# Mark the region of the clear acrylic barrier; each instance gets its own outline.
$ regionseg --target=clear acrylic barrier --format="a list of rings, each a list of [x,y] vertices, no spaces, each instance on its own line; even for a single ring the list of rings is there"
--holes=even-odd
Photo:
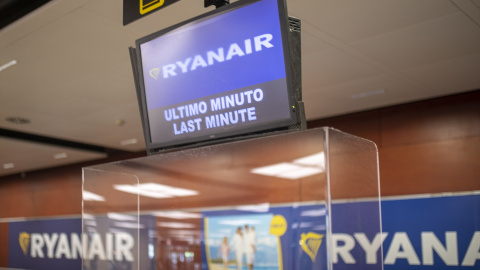
[[[83,247],[82,258],[82,269],[86,270],[107,269],[139,269],[139,253],[142,248],[140,246],[142,242],[139,238],[139,230],[144,226],[139,217],[138,201],[139,196],[137,187],[139,182],[137,177],[133,175],[94,169],[83,169],[83,197],[82,224],[82,243]],[[127,187],[132,187],[131,196],[125,196],[117,191]]]
[[[305,130],[167,153],[84,168],[84,189],[104,197],[104,201],[84,201],[83,230],[86,235],[90,227],[85,225],[91,216],[102,216],[108,219],[110,226],[104,230],[112,232],[110,238],[117,236],[113,213],[138,218],[137,235],[129,252],[136,255],[134,261],[116,268],[102,264],[98,255],[83,258],[84,269],[315,269],[383,269],[381,242],[381,229],[377,148],[372,142],[328,128]],[[111,246],[114,260],[105,260],[112,264],[118,263],[116,246]]]

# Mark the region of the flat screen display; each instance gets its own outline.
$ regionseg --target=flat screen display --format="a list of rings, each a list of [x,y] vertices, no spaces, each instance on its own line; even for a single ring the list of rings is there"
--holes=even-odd
[[[136,41],[142,110],[147,148],[163,148],[289,126],[297,123],[295,112],[289,60],[287,15],[284,0],[242,0],[142,38]]]

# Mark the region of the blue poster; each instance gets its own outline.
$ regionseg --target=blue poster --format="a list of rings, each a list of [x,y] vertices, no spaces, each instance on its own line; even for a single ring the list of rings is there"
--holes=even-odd
[[[274,206],[266,204],[247,211],[236,208],[203,212],[200,224],[203,241],[198,243],[198,253],[187,254],[204,269],[248,269],[249,265],[254,269],[265,270],[300,269],[328,269],[329,262],[336,270],[351,269],[381,269],[382,257],[385,270],[427,270],[480,269],[480,194],[454,196],[384,199],[381,206],[383,232],[379,233],[378,204],[372,201],[350,202],[338,202],[332,205],[332,212],[328,216],[325,204],[317,203]],[[138,224],[140,230],[136,236],[136,223],[96,215],[85,220],[86,234],[81,234],[81,218],[61,219],[50,219],[10,222],[8,228],[8,266],[13,268],[32,269],[80,269],[82,255],[89,259],[88,269],[108,269],[113,266],[119,269],[135,269],[135,262],[140,261],[140,269],[155,269],[154,263],[159,259],[156,254],[166,246],[158,246],[156,216],[140,216]],[[327,257],[327,224],[330,217],[332,226],[330,253]],[[85,243],[86,251],[84,255],[82,248]]]
[[[295,269],[327,269],[326,246],[325,242],[326,230],[326,209],[324,204],[312,204],[281,207],[268,207],[260,212],[254,213],[236,210],[231,210],[204,212],[204,228],[205,244],[203,258],[207,263],[203,265],[204,269],[216,270],[221,269],[240,269],[244,270],[251,269],[272,270]]]
[[[385,238],[384,245],[384,258],[385,270],[417,269],[421,270],[472,269],[480,270],[480,195],[466,195],[464,196],[453,196],[426,198],[415,198],[403,200],[387,200],[382,203],[382,213]]]
[[[368,220],[375,217],[375,205],[370,202],[359,202],[339,203],[332,205],[332,252],[331,257],[335,269],[378,269],[383,246],[383,261],[385,270],[404,270],[413,269],[417,270],[480,269],[480,195],[467,195],[463,196],[430,197],[382,200],[382,217],[383,233],[373,230],[368,226],[376,226],[375,222],[369,224]],[[374,214],[370,214],[358,209],[371,210]]]
[[[81,269],[81,263],[82,246],[81,241],[81,218],[74,218],[72,219],[58,219],[12,222],[9,225],[8,261],[10,267],[26,269],[52,269],[53,265],[56,269]]]
[[[85,230],[82,235],[82,218],[60,219],[49,219],[13,222],[9,223],[8,258],[9,267],[15,268],[44,270],[59,269],[82,269],[82,258],[85,258],[83,269],[95,270],[110,269],[138,269],[138,264],[143,269],[150,269],[151,259],[148,252],[149,236],[148,231],[155,227],[155,216],[140,216],[139,220],[136,216],[118,214],[114,216],[96,216],[88,215],[83,222]]]

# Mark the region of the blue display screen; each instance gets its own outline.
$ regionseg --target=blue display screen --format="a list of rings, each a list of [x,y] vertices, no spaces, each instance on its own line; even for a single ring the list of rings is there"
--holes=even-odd
[[[263,128],[270,129],[274,126],[286,126],[296,123],[295,115],[292,111],[292,97],[285,55],[286,47],[285,29],[282,29],[281,22],[286,20],[285,8],[279,8],[279,0],[252,1],[245,5],[236,5],[215,13],[141,39],[137,43],[140,53],[144,111],[151,145],[165,146],[261,130]]]

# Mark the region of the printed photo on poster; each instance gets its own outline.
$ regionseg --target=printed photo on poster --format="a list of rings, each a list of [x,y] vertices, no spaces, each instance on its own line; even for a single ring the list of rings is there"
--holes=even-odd
[[[281,247],[279,237],[271,232],[271,226],[274,215],[270,214],[246,215],[224,216],[211,217],[205,218],[205,236],[206,250],[208,265],[210,270],[232,269],[251,269],[276,270],[281,269]]]

